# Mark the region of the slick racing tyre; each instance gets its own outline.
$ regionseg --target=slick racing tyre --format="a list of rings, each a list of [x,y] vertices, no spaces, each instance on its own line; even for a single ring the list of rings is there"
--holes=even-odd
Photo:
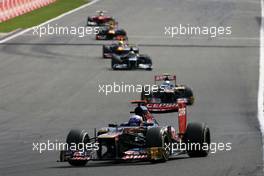
[[[184,141],[187,145],[187,152],[190,157],[205,157],[209,154],[210,148],[210,141],[211,143],[210,135],[210,131],[208,127],[207,127],[205,123],[189,123],[186,130],[184,137]]]
[[[152,67],[152,62],[151,58],[147,55],[140,55],[139,58],[139,62],[142,64],[148,65],[151,67],[146,69],[147,70],[152,70],[151,65]]]
[[[114,70],[118,69],[117,68],[116,69],[115,64],[117,64],[117,62],[115,58],[112,58],[111,61],[111,68]]]
[[[121,29],[119,30],[117,30],[115,34],[117,40],[128,40],[127,34],[125,30]]]
[[[117,70],[116,66],[114,65],[118,64],[122,64],[122,61],[120,57],[114,55],[111,60],[111,66],[113,70]]]
[[[103,46],[102,53],[102,57],[105,58],[106,58],[105,54],[108,50],[106,46],[104,44]]]
[[[92,20],[89,16],[87,19],[87,24],[85,25],[90,26],[89,22],[93,21]]]
[[[148,71],[152,70],[151,65],[152,67],[152,61],[149,56],[144,54],[145,55],[140,54],[142,55],[139,55],[139,64],[142,64],[150,66],[148,67],[150,68],[146,68],[146,70],[150,70]]]
[[[88,135],[84,130],[72,129],[69,133],[66,140],[66,143],[70,146],[74,144],[76,144],[76,147],[79,143],[83,143],[84,145],[90,142],[90,139]],[[85,160],[70,160],[68,161],[70,165],[75,166],[82,166],[87,165],[85,164],[89,161]]]
[[[151,102],[151,101],[153,94],[151,91],[144,87],[143,88],[141,94],[141,100],[143,100],[147,101],[147,103]]]
[[[169,135],[164,131],[161,128],[157,127],[153,127],[148,130],[146,136],[146,144],[147,148],[155,147],[159,147],[163,148],[165,152],[163,152],[162,158],[158,160],[151,160],[151,162],[165,162],[169,159],[170,151],[167,146],[170,142]]]
[[[147,100],[147,94],[146,96],[147,92],[145,91],[145,87],[143,87],[141,94],[141,100]]]
[[[116,31],[116,35],[124,36],[125,38],[126,34],[126,31],[122,29]]]
[[[194,97],[193,92],[190,88],[186,87],[185,92],[185,97],[186,97],[188,101],[187,100],[187,105],[193,105],[194,101]]]
[[[149,56],[146,56],[144,60],[145,60],[145,64],[147,64],[152,65],[152,61]]]
[[[148,55],[140,55],[139,58],[140,58],[140,62],[143,64],[147,64],[152,65],[152,61]]]

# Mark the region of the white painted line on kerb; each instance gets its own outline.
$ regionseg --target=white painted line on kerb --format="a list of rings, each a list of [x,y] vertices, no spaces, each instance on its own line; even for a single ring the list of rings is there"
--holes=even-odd
[[[75,12],[91,5],[101,0],[94,0],[89,3],[83,5],[77,8],[62,14],[56,17],[45,22],[38,25],[38,27],[42,26],[49,23],[59,19],[67,15],[71,14]],[[21,35],[31,30],[35,27],[37,26],[32,26],[34,27],[29,28],[17,33],[6,38],[2,40],[0,40],[0,43],[4,43]]]
[[[261,0],[261,20],[260,35],[261,39],[260,42],[260,51],[259,68],[259,81],[258,98],[258,116],[260,124],[260,126],[262,134],[263,152],[263,163],[264,161],[264,117],[263,113],[264,107],[263,108],[264,98],[263,100],[264,94],[264,80],[263,76],[264,68],[264,19],[263,21],[264,15],[264,0]],[[263,173],[264,171],[264,163],[263,165]]]

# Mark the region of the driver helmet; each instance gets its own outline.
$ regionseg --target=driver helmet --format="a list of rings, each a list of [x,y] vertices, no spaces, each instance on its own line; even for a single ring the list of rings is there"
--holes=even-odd
[[[99,13],[99,16],[103,16],[104,14],[103,10],[102,12],[101,10]]]
[[[124,43],[121,39],[118,43],[119,48],[120,47],[123,47],[124,45]]]
[[[160,87],[166,89],[172,89],[173,88],[173,84],[171,84],[171,82],[167,80],[163,83],[162,83]]]
[[[135,108],[135,114],[140,116],[144,116],[148,111],[148,109],[144,106],[139,106]]]
[[[136,53],[132,50],[131,52],[130,50],[130,54],[133,55]]]
[[[166,79],[165,84],[169,84],[168,85],[171,83],[169,82],[171,81],[167,80]]]
[[[112,30],[116,27],[115,26],[114,24],[110,24],[109,27],[110,30]]]
[[[131,126],[140,126],[142,124],[143,120],[141,116],[137,115],[132,115],[129,119],[128,123],[130,127]]]

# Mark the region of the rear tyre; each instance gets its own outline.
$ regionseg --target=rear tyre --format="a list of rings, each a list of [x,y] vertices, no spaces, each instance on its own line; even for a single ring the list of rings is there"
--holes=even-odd
[[[84,130],[72,129],[69,133],[67,137],[66,142],[69,146],[74,145],[78,145],[79,143],[83,143],[85,146],[85,144],[90,142],[90,140],[89,136]],[[88,161],[86,160],[69,160],[68,163],[73,166],[85,166]]]
[[[148,71],[151,71],[152,70],[151,65],[152,67],[152,61],[148,55],[146,58],[145,56],[145,63],[149,65],[150,67],[151,68],[147,68]]]
[[[133,47],[131,47],[131,51],[133,51],[137,54],[139,54],[139,48]]]
[[[122,64],[123,63],[122,58],[121,58],[117,56],[113,55],[111,61],[111,65],[113,70],[117,70],[118,69],[114,66],[117,64]]]
[[[152,70],[151,65],[152,67],[152,62],[151,58],[147,55],[140,55],[139,59],[140,57],[140,62],[141,64],[145,64],[150,66],[150,68],[145,69],[151,71]]]
[[[89,22],[92,21],[90,17],[88,17],[87,20],[87,24],[85,25],[90,26]]]
[[[105,58],[106,58],[104,54],[106,53],[107,49],[105,45],[103,45],[102,53],[102,57]]]
[[[116,31],[116,35],[123,36],[125,37],[126,35],[126,31],[122,29]]]
[[[140,54],[140,56],[139,57],[142,64],[148,64],[152,65],[152,61],[150,57],[149,56],[144,54]]]
[[[148,55],[146,58],[145,56],[145,64],[147,64],[152,65],[152,61]]]
[[[164,131],[160,129],[162,128],[156,127],[155,128],[151,128],[147,131],[146,138],[146,144],[147,148],[156,147],[160,147],[164,148],[164,151],[167,147],[165,146],[170,143],[170,140],[168,134]],[[161,160],[151,160],[151,162],[165,162],[169,159],[170,151],[168,150],[166,150],[163,155]]]
[[[194,101],[194,99],[193,92],[190,88],[186,87],[185,94],[185,96],[187,99],[188,100],[187,105],[193,105]]]
[[[145,87],[143,87],[143,89],[141,93],[141,100],[146,100],[147,98],[146,99],[146,94]]]
[[[124,40],[128,40],[127,34],[125,30],[121,29],[120,29],[116,31],[115,36],[117,40],[122,40],[120,39]]]
[[[116,60],[113,58],[111,60],[111,68],[114,70],[116,70],[115,64],[117,64]]]
[[[147,91],[145,87],[142,88],[141,96],[141,100],[144,100],[148,103],[150,103],[153,95],[154,94],[150,91],[152,90],[147,89]]]
[[[209,154],[210,148],[211,137],[210,136],[210,131],[208,127],[207,127],[205,123],[189,123],[186,130],[184,137],[184,141],[188,144],[187,152],[190,157],[205,157]]]

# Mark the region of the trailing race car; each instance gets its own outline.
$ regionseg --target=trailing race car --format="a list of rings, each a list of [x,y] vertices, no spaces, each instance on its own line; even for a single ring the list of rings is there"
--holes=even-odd
[[[165,112],[176,111],[178,110],[177,101],[179,99],[183,99],[185,100],[187,105],[192,105],[194,102],[194,98],[193,91],[188,87],[184,85],[182,85],[176,84],[176,75],[173,75],[166,74],[162,75],[155,75],[155,84],[159,88],[155,91],[150,92],[146,92],[142,91],[141,95],[141,99],[146,101],[146,105],[151,112]],[[159,85],[157,85],[157,81],[163,81],[163,83]],[[171,81],[175,81],[172,84]]]
[[[91,16],[90,18],[90,15],[87,19],[87,26],[106,26],[113,22],[117,23],[115,19],[113,17],[104,15],[104,12],[106,11],[97,11],[98,15],[96,16]]]
[[[135,109],[134,114],[130,118],[128,122],[119,125],[115,124],[110,124],[106,127],[99,129],[98,132],[95,128],[95,136],[91,139],[85,130],[71,130],[68,135],[66,141],[69,146],[97,146],[92,150],[84,148],[80,150],[79,148],[71,147],[68,149],[60,152],[60,162],[67,162],[73,166],[84,166],[89,161],[102,161],[106,160],[123,161],[140,161],[163,162],[167,161],[170,158],[183,154],[187,154],[191,157],[206,157],[210,150],[210,131],[205,123],[189,123],[187,126],[186,107],[184,102],[180,101],[178,102],[179,110],[178,117],[179,129],[178,134],[173,126],[160,126],[144,105],[142,105],[143,101],[135,101],[138,105]]]
[[[101,28],[99,28],[99,30],[97,34],[96,35],[96,40],[128,40],[127,34],[125,30],[123,29],[118,28],[116,24],[113,23],[108,26]]]
[[[120,54],[122,55],[117,54],[113,54],[111,62],[111,66],[113,70],[122,70],[126,69],[131,70],[137,69],[152,70],[152,61],[148,55],[141,54],[137,54],[133,51],[128,52],[130,53]]]
[[[112,58],[113,56],[113,54],[122,55],[127,54],[131,51],[134,51],[137,55],[139,52],[139,48],[138,48],[135,46],[130,45],[121,40],[122,41],[120,41],[106,45],[103,45],[102,54],[103,58]]]

